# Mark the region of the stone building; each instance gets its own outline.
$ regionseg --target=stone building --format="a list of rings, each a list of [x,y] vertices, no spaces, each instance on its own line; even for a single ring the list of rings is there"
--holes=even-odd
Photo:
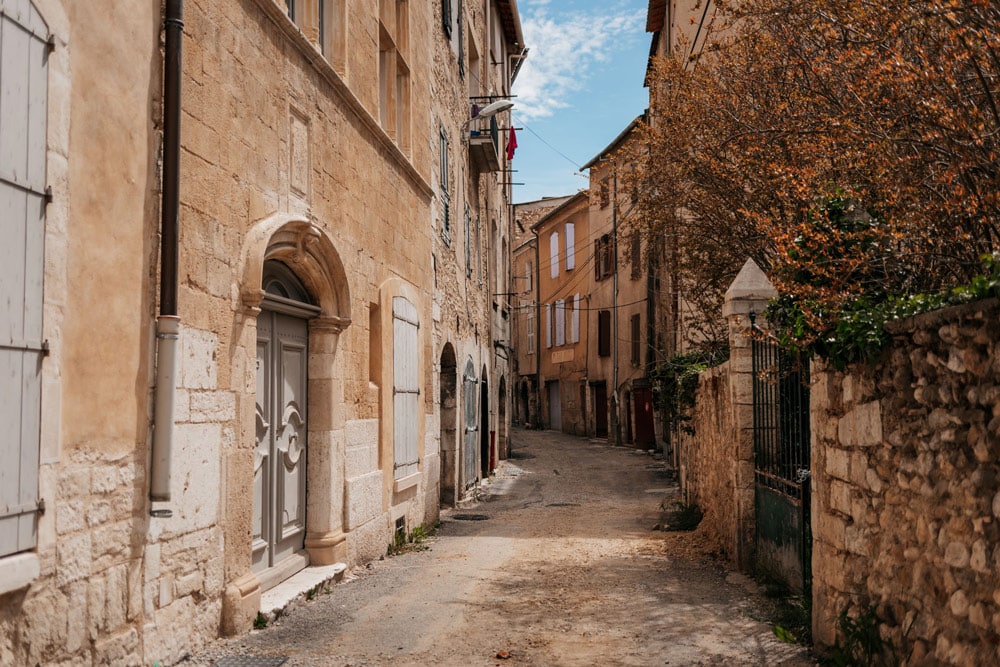
[[[0,0],[3,61],[0,114],[0,186],[7,208],[3,218],[6,252],[0,275],[0,391],[11,434],[3,443],[0,530],[0,663],[172,664],[220,633],[248,631],[268,590],[304,568],[361,563],[384,554],[395,535],[436,520],[443,475],[438,365],[448,344],[459,362],[471,356],[483,417],[475,433],[505,433],[503,340],[504,302],[492,305],[505,269],[506,198],[502,171],[468,170],[451,174],[451,218],[442,216],[441,164],[442,128],[456,138],[451,152],[463,163],[473,139],[465,137],[470,91],[447,86],[440,50],[459,58],[473,41],[498,96],[507,90],[523,51],[514,1],[496,0],[487,19],[470,8],[445,40],[441,3],[323,0],[176,0],[141,5],[106,1]],[[444,258],[441,225],[477,215],[487,231],[465,257]],[[459,294],[445,281],[449,261],[471,274]]]
[[[434,362],[440,373],[435,390],[442,408],[435,429],[441,442],[440,497],[444,504],[456,504],[506,455],[510,397],[510,304],[507,292],[510,270],[511,191],[508,143],[511,130],[510,115],[504,108],[525,51],[516,2],[509,0],[491,0],[485,4],[446,0],[435,4],[435,19],[431,37],[434,52],[431,104],[431,133],[436,167],[432,175],[433,258],[434,266],[433,337]]]

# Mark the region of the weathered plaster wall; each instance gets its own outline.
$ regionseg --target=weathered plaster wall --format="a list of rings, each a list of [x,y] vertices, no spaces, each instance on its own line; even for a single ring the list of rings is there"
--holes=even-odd
[[[878,368],[840,373],[819,369],[812,388],[814,636],[820,644],[832,644],[837,636],[837,617],[843,610],[853,615],[869,606],[877,610],[882,634],[908,664],[994,664],[1000,657],[997,646],[1000,633],[1000,484],[997,462],[1000,457],[1000,325],[1000,303],[991,300],[931,313],[893,324],[893,345]]]

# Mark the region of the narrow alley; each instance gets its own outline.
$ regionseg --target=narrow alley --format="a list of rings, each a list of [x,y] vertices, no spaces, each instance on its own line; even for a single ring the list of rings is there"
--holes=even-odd
[[[437,533],[417,548],[354,570],[342,581],[310,599],[297,600],[267,628],[241,637],[220,641],[182,665],[247,664],[238,658],[287,657],[286,665],[800,665],[810,664],[804,648],[777,640],[768,621],[769,605],[749,579],[727,571],[703,552],[708,549],[699,534],[655,531],[661,503],[673,491],[661,462],[641,452],[554,432],[516,430],[512,435],[513,455],[498,468],[476,505],[444,513]]]

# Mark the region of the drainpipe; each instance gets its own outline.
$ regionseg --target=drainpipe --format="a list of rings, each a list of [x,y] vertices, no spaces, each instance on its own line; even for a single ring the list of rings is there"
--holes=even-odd
[[[613,228],[612,232],[613,298],[612,350],[613,354],[613,386],[611,412],[612,445],[617,446],[621,445],[619,402],[619,324],[618,301],[619,282],[618,269],[618,241],[617,162],[616,158],[612,163],[613,175],[612,212],[612,220]]]
[[[154,426],[151,458],[150,497],[151,501],[170,501],[171,462],[174,427],[174,410],[180,321],[177,305],[178,277],[178,241],[180,170],[179,166],[180,138],[181,79],[183,20],[183,0],[166,0],[164,19],[165,44],[163,114],[163,148],[161,220],[160,307],[156,325],[156,382],[154,392]],[[171,509],[151,510],[153,516],[170,517]]]

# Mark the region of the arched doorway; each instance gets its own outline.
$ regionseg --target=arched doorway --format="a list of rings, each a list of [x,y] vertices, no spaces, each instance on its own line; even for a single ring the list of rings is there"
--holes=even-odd
[[[254,573],[279,570],[279,579],[305,566],[309,562],[304,553],[306,528],[307,405],[308,359],[309,349],[308,320],[319,315],[320,309],[292,270],[281,261],[269,260],[264,263],[262,286],[264,294],[257,322],[256,423],[256,445],[254,454],[252,560]]]
[[[498,413],[497,432],[497,451],[499,459],[506,459],[508,456],[508,437],[507,412],[506,408],[507,400],[506,379],[502,376],[499,381],[498,396],[498,405],[497,409]]]
[[[456,494],[458,468],[457,463],[458,446],[456,429],[457,425],[457,364],[454,349],[450,343],[446,343],[440,357],[440,469],[440,504],[454,506],[458,498]]]
[[[480,413],[479,417],[480,443],[480,470],[482,478],[486,478],[492,469],[491,452],[491,441],[494,435],[490,428],[489,411],[489,387],[486,377],[486,370],[484,367],[481,379],[480,388]]]

